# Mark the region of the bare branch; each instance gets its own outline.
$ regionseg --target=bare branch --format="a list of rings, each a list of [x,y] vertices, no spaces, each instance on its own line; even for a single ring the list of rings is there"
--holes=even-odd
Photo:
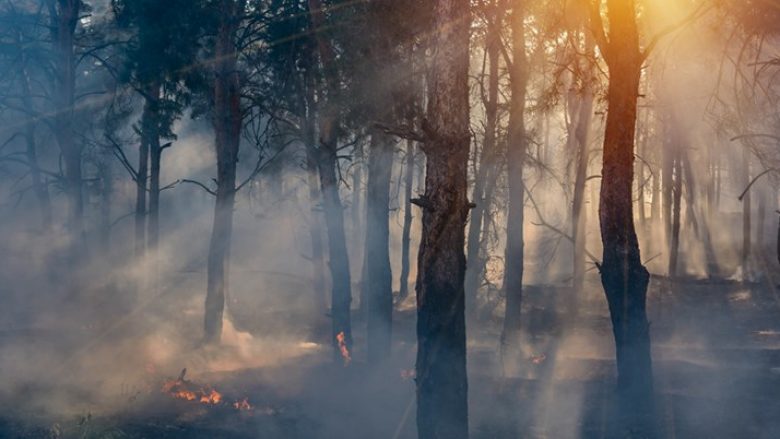
[[[188,183],[193,184],[200,187],[201,188],[205,191],[213,196],[217,195],[215,191],[210,189],[202,183],[199,182],[194,180],[187,179],[183,179],[179,181],[182,183]]]

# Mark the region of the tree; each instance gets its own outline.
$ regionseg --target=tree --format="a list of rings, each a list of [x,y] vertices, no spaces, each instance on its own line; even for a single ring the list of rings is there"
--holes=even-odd
[[[609,35],[602,22],[600,9],[601,1],[592,2],[591,25],[595,30],[599,48],[608,66],[609,80],[607,99],[607,119],[604,137],[602,177],[599,210],[601,235],[603,246],[603,259],[600,266],[601,278],[609,307],[616,350],[619,392],[627,404],[631,404],[633,413],[642,428],[650,428],[644,423],[652,420],[653,400],[653,383],[649,326],[646,310],[646,301],[649,273],[642,263],[633,217],[633,204],[634,140],[641,69],[647,53],[640,50],[635,4],[634,0],[607,0]]]
[[[516,2],[513,7],[511,21],[512,43],[512,62],[510,78],[511,93],[509,123],[509,140],[507,154],[509,189],[508,194],[507,239],[505,254],[505,268],[503,289],[506,296],[506,307],[501,340],[502,349],[517,345],[520,330],[524,264],[524,223],[525,185],[523,177],[528,142],[525,124],[525,117],[527,86],[529,79],[529,70],[526,52],[525,23],[527,3],[523,2]]]
[[[244,12],[243,8],[244,2],[237,0],[220,0],[214,3],[217,8],[219,18],[214,49],[214,69],[212,122],[214,127],[217,162],[217,185],[214,218],[209,248],[207,271],[207,291],[204,322],[204,338],[206,342],[218,342],[221,336],[229,270],[229,259],[232,237],[233,215],[236,191],[236,173],[242,126],[241,85],[238,67],[237,31]]]
[[[82,258],[78,250],[84,241],[82,170],[82,145],[76,141],[73,130],[76,81],[76,31],[82,9],[85,5],[81,0],[47,0],[54,57],[54,83],[53,96],[54,106],[53,127],[54,135],[61,151],[64,163],[65,191],[68,196],[68,226],[74,246],[73,262]]]
[[[418,435],[422,439],[440,438],[455,439],[468,437],[468,415],[464,281],[466,265],[464,252],[465,238],[465,224],[470,207],[467,197],[467,168],[470,143],[468,85],[470,11],[468,0],[438,0],[432,4],[432,28],[430,69],[428,75],[428,104],[423,128],[426,138],[420,147],[427,157],[424,195],[414,202],[423,210],[421,242],[418,260],[417,306],[418,312],[417,328],[418,348],[416,364],[417,410]]]
[[[136,174],[136,212],[135,216],[136,256],[141,261],[145,258],[147,244],[152,259],[148,267],[156,271],[159,234],[159,202],[161,190],[160,177],[163,151],[171,143],[163,144],[162,139],[174,140],[176,136],[172,131],[173,124],[181,115],[189,100],[189,91],[185,85],[194,70],[188,67],[197,56],[205,22],[202,13],[202,2],[186,0],[177,0],[173,2],[112,0],[112,5],[119,28],[130,30],[124,49],[124,65],[120,72],[123,82],[130,84],[143,99],[143,107],[140,124],[139,161]],[[152,275],[154,285],[157,277]]]
[[[334,348],[334,356],[340,357],[339,340],[342,336],[347,349],[352,349],[351,310],[351,279],[344,227],[343,209],[338,191],[339,181],[337,177],[339,128],[338,111],[335,100],[339,92],[339,80],[336,62],[336,54],[332,42],[326,33],[325,10],[320,0],[308,0],[311,28],[316,37],[318,56],[325,80],[324,90],[320,95],[322,102],[319,106],[319,138],[316,153],[328,239],[329,263],[332,282],[331,310],[332,326],[331,340]]]
[[[471,212],[468,231],[467,252],[467,269],[465,281],[466,303],[467,313],[472,314],[476,311],[476,300],[480,282],[484,272],[485,263],[484,259],[480,254],[483,218],[486,214],[492,197],[492,189],[497,179],[497,165],[499,152],[497,147],[499,76],[500,36],[504,13],[502,1],[496,1],[486,6],[486,18],[485,45],[487,60],[489,64],[487,76],[487,91],[482,93],[485,110],[485,130],[482,148],[480,153],[479,166],[476,173],[472,199],[477,206]]]

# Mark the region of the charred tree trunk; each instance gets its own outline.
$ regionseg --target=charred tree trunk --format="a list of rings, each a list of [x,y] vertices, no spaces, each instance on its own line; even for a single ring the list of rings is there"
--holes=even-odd
[[[646,298],[650,275],[642,263],[634,224],[632,196],[634,161],[634,140],[641,71],[644,55],[639,48],[639,38],[636,20],[636,9],[634,0],[607,0],[609,39],[605,34],[599,11],[595,8],[592,14],[609,70],[608,108],[603,151],[603,164],[599,212],[603,251],[603,260],[600,268],[602,282],[609,307],[615,341],[619,392],[624,402],[623,406],[631,405],[629,421],[642,431],[645,436],[654,436],[652,424],[653,402],[653,384],[649,326],[646,309]]]
[[[465,277],[466,311],[470,315],[475,315],[476,301],[481,278],[484,271],[484,262],[480,254],[483,217],[491,200],[486,195],[486,187],[496,161],[496,136],[498,113],[499,69],[500,35],[502,13],[495,7],[495,12],[488,25],[486,48],[489,65],[487,95],[485,99],[485,135],[474,186],[472,198],[476,206],[471,212],[468,231],[467,252],[467,269]]]
[[[365,287],[367,300],[367,355],[369,363],[379,363],[390,355],[391,347],[393,299],[392,290],[392,277],[389,253],[389,213],[390,189],[394,142],[389,136],[376,132],[372,134],[369,156],[368,183],[366,201],[367,212],[365,253],[366,281]]]
[[[400,282],[398,302],[401,303],[407,298],[409,293],[410,253],[411,232],[413,217],[411,209],[412,189],[414,180],[415,164],[415,151],[414,142],[410,140],[407,143],[407,148],[404,175],[404,215],[401,241],[402,247],[402,252]]]
[[[335,62],[336,56],[331,43],[322,32],[325,27],[324,11],[320,0],[308,0],[311,22],[316,38],[318,52],[326,83],[326,94],[323,98],[319,120],[319,132],[318,163],[328,239],[329,261],[332,283],[331,315],[332,321],[332,341],[335,357],[340,358],[339,340],[342,336],[347,349],[352,349],[351,317],[351,278],[344,226],[343,210],[338,191],[338,180],[336,170],[338,163],[337,151],[338,143],[337,111],[332,100],[338,89],[339,85]]]
[[[75,43],[75,32],[82,4],[81,0],[48,0],[51,19],[51,30],[54,47],[56,84],[53,98],[55,106],[54,127],[54,134],[62,154],[65,173],[65,189],[68,199],[68,227],[74,244],[73,251],[77,253],[84,243],[82,173],[82,145],[76,142],[73,132],[75,93],[75,77],[76,59],[74,51]],[[81,255],[74,254],[72,261],[75,262]]]
[[[507,240],[505,254],[505,268],[503,289],[506,296],[506,307],[501,340],[502,350],[511,347],[517,349],[521,324],[521,308],[524,267],[524,211],[525,189],[523,176],[525,159],[527,151],[527,137],[525,125],[526,91],[529,76],[526,53],[524,3],[517,2],[512,13],[512,25],[513,67],[510,77],[511,96],[509,122],[509,138],[507,154],[508,181],[509,185],[507,227]]]
[[[468,84],[470,9],[469,0],[437,0],[433,5],[432,55],[429,73],[427,115],[424,127],[428,139],[421,145],[426,158],[425,194],[415,202],[423,208],[421,244],[418,261],[417,306],[418,310],[417,329],[418,349],[416,362],[417,418],[418,435],[420,439],[456,439],[468,437],[468,414],[464,280],[466,268],[465,253],[465,225],[469,211],[467,171],[470,145]]]
[[[241,12],[239,3],[232,0],[222,0],[215,52],[216,63],[215,67],[213,120],[217,161],[217,186],[214,219],[209,249],[207,272],[207,294],[205,306],[204,335],[206,343],[218,343],[222,333],[224,308],[228,287],[229,263],[233,223],[233,213],[236,190],[236,171],[242,124],[242,115],[240,97],[240,80],[237,68],[237,52],[235,44],[238,16]]]

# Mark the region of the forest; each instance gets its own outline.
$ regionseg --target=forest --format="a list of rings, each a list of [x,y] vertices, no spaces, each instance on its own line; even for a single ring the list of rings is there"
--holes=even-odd
[[[768,0],[0,0],[0,438],[63,439],[220,438],[563,439],[780,438],[780,2]]]

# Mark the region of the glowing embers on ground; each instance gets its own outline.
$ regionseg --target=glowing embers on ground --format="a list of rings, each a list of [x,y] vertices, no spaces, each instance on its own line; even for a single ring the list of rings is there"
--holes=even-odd
[[[176,399],[197,402],[208,405],[225,405],[227,404],[223,395],[216,390],[208,386],[199,385],[191,381],[185,379],[186,368],[181,371],[178,379],[165,381],[162,386],[161,392],[170,396]],[[233,402],[231,406],[238,410],[252,410],[252,407],[247,398]]]
[[[342,331],[337,334],[336,339],[344,363],[344,367],[348,367],[352,360],[351,355],[347,346],[345,337],[345,333]]]

